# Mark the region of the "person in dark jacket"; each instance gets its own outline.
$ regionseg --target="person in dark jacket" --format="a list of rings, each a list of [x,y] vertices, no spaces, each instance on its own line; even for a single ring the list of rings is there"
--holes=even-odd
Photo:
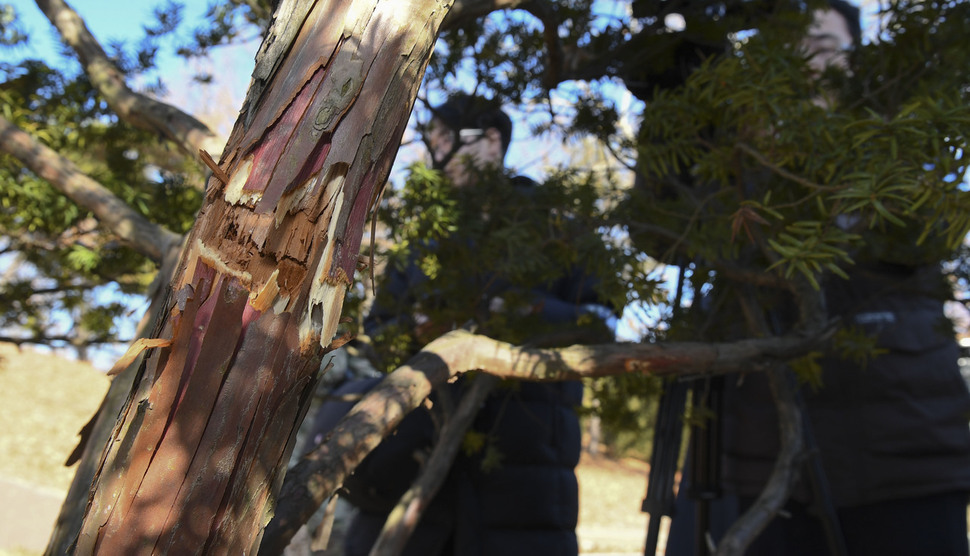
[[[501,385],[485,400],[443,485],[430,504],[404,550],[406,555],[574,555],[579,552],[575,532],[578,515],[578,488],[574,469],[579,460],[582,439],[575,409],[583,402],[580,382],[544,383],[513,382]],[[488,272],[475,273],[457,295],[454,291],[435,296],[433,285],[413,257],[402,269],[389,264],[374,305],[365,321],[365,331],[372,337],[392,326],[409,332],[415,339],[413,350],[460,322],[435,323],[419,309],[449,303],[471,307],[467,319],[502,310],[541,323],[549,330],[580,330],[580,323],[601,310],[592,282],[578,269],[568,269],[557,279],[532,288],[516,288]],[[464,377],[433,394],[432,410],[421,408],[411,413],[361,464],[344,484],[343,496],[358,508],[344,539],[347,556],[366,555],[375,542],[391,509],[417,476],[421,467],[420,461],[434,446],[438,408],[461,399],[469,379]],[[434,115],[426,139],[435,165],[458,187],[487,187],[477,169],[500,169],[511,137],[511,119],[494,104],[478,97],[459,95],[431,111]],[[612,340],[612,331],[596,316],[596,338],[592,341]],[[345,385],[344,389],[361,391],[373,384]],[[522,178],[514,180],[518,188],[535,187]]]
[[[845,326],[875,339],[877,352],[864,362],[833,353],[820,360],[822,371],[820,388],[802,388],[805,411],[817,448],[823,474],[847,555],[967,555],[967,508],[970,485],[970,392],[961,374],[952,323],[944,316],[943,301],[951,295],[936,264],[904,264],[860,253],[847,281],[834,276],[824,284],[825,302],[831,316],[841,318]],[[722,480],[727,496],[712,507],[711,534],[716,542],[735,518],[754,503],[770,475],[779,451],[778,419],[766,378],[754,372],[743,377],[728,377],[724,394]],[[749,547],[748,555],[816,555],[833,553],[821,520],[822,506],[802,469],[783,514],[776,517]],[[820,71],[826,63],[843,63],[838,50],[859,40],[858,8],[844,2],[831,0],[832,9],[818,12],[812,31],[820,39],[809,41],[809,52],[821,52],[814,62]],[[693,554],[691,505],[680,495],[666,554]],[[785,323],[784,309],[776,308],[770,318]]]
[[[967,554],[967,506],[970,489],[970,394],[958,368],[958,350],[950,321],[943,315],[943,282],[937,269],[872,262],[855,269],[849,281],[833,280],[825,286],[826,299],[831,311],[848,325],[876,339],[879,354],[862,363],[835,354],[822,359],[822,388],[803,388],[805,405],[848,554]],[[764,377],[751,376],[742,381],[729,381],[725,395],[724,484],[738,499],[740,512],[751,506],[769,476],[778,448],[777,418]],[[813,513],[814,496],[802,472],[786,508],[786,516],[777,518],[749,549],[749,554],[829,554],[820,520]]]

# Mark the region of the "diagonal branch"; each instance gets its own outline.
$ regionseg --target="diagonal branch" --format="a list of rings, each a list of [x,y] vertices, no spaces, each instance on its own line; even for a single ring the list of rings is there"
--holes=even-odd
[[[169,245],[183,240],[180,235],[150,221],[117,197],[109,190],[86,175],[72,162],[41,143],[11,122],[0,116],[0,151],[8,153],[33,172],[50,183],[53,187],[82,207],[92,212],[103,226],[137,251],[156,262],[160,262]]]
[[[306,455],[286,474],[274,518],[265,530],[259,554],[279,554],[299,528],[327,498],[333,494],[347,476],[399,423],[404,416],[419,405],[437,385],[443,384],[451,377],[469,370],[481,370],[495,376],[537,381],[552,381],[636,373],[664,376],[770,370],[780,362],[806,353],[831,336],[835,328],[830,327],[814,336],[792,336],[752,339],[723,343],[608,344],[549,349],[523,348],[460,330],[453,331],[433,341],[404,365],[390,374],[370,392],[339,422],[325,442]]]
[[[82,18],[63,0],[36,0],[37,5],[58,31],[65,43],[76,52],[83,68],[91,82],[121,119],[138,128],[154,132],[175,143],[184,152],[194,159],[201,148],[218,158],[225,144],[225,138],[219,137],[204,124],[192,116],[173,106],[132,90],[127,84],[124,75],[109,58],[102,47],[86,26]]]
[[[404,495],[389,515],[382,531],[371,551],[371,556],[394,556],[402,553],[405,545],[417,526],[425,510],[441,488],[458,452],[465,434],[471,425],[484,401],[499,383],[499,378],[489,375],[480,375],[475,379],[454,413],[442,428],[439,438],[419,477]]]

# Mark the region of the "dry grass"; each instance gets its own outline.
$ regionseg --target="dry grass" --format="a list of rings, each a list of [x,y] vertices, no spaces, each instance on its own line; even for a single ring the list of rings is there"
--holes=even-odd
[[[37,352],[29,348],[20,349],[10,344],[0,344],[0,436],[0,476],[21,480],[44,488],[67,492],[74,473],[74,468],[66,468],[62,464],[77,444],[79,430],[95,412],[108,388],[109,380],[103,373],[89,365]]]
[[[608,553],[613,554],[643,554],[648,516],[639,510],[646,491],[648,465],[633,459],[618,461],[603,457],[595,457],[584,454],[577,471],[580,489],[580,513],[577,533],[582,554]]]

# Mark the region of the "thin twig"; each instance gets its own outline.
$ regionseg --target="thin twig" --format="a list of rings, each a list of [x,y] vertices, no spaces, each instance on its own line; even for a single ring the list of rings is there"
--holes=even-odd
[[[440,437],[420,475],[389,515],[382,531],[369,556],[395,556],[401,553],[420,520],[425,510],[439,490],[445,479],[457,453],[465,433],[473,421],[483,402],[499,382],[499,378],[481,373],[472,382],[471,386],[463,397],[455,412],[441,430]]]
[[[819,191],[836,191],[842,188],[842,186],[827,186],[813,182],[795,174],[773,163],[757,150],[750,146],[742,142],[736,142],[735,148],[747,154],[756,160],[760,164],[779,176],[799,184],[807,188]]]

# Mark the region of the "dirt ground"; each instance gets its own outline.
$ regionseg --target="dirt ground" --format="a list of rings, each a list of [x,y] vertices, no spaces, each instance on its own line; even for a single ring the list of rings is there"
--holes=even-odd
[[[109,383],[105,375],[89,365],[7,344],[0,344],[0,556],[28,556],[42,553],[75,469],[63,467],[63,462],[76,444],[78,431],[98,407]],[[578,470],[580,489],[580,519],[578,533],[581,553],[617,556],[642,555],[647,517],[638,510],[646,488],[646,464],[633,460],[616,461],[607,458],[584,455]]]

